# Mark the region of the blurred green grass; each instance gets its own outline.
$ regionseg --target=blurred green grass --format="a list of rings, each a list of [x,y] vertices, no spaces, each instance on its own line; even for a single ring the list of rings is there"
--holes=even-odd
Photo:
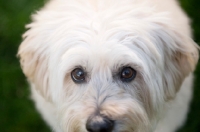
[[[27,83],[23,74],[22,74],[18,60],[16,57],[17,50],[20,43],[22,41],[21,36],[25,30],[24,25],[30,22],[30,15],[44,5],[45,0],[10,0],[8,1],[4,0],[0,0],[0,132],[50,132],[49,127],[45,125],[45,124],[36,110],[32,102],[29,98],[30,92]],[[195,81],[194,90],[194,97],[193,101],[191,105],[191,110],[188,116],[188,119],[185,125],[177,132],[200,132],[200,69],[200,65],[199,63],[197,69],[195,72],[196,77]],[[182,6],[187,13],[193,20],[192,26],[194,30],[194,40],[198,43],[200,43],[200,0],[179,0]]]

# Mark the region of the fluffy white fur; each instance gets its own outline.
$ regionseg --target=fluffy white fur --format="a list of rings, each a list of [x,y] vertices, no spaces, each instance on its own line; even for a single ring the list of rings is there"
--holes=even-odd
[[[188,19],[175,0],[50,0],[45,7],[33,15],[33,22],[26,27],[30,29],[24,35],[24,40],[20,46],[18,53],[24,74],[26,75],[31,86],[32,97],[36,104],[38,110],[54,132],[87,132],[85,125],[88,118],[98,109],[101,114],[115,121],[113,132],[173,132],[184,123],[188,110],[189,103],[192,95],[192,74],[198,60],[198,54],[197,47],[191,38],[191,33]],[[137,71],[137,76],[131,83],[125,83],[120,81],[117,74],[122,66],[129,66],[133,68]],[[70,75],[72,70],[79,66],[83,67],[87,74],[87,82],[83,84],[75,84],[72,80]]]

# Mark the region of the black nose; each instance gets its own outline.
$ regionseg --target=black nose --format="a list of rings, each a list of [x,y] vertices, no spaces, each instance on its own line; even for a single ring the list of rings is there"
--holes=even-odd
[[[87,120],[86,128],[88,132],[112,132],[114,124],[114,121],[111,120],[105,117],[99,116],[95,116],[90,118]]]

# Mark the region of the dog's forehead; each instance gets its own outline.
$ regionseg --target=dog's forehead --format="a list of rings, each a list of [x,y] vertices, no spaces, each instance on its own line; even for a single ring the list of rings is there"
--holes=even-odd
[[[118,39],[122,39],[124,32],[129,31],[139,33],[147,30],[150,16],[153,14],[152,11],[153,10],[150,6],[145,7],[145,10],[139,8],[137,5],[142,3],[135,1],[130,1],[125,4],[122,0],[122,2],[116,3],[113,6],[106,2],[105,3],[100,1],[94,5],[95,2],[90,1],[86,1],[81,4],[77,4],[76,1],[72,2],[66,1],[59,2],[53,1],[50,2],[47,7],[42,10],[37,14],[33,16],[35,23],[30,25],[37,27],[41,26],[48,34],[51,41],[52,38],[61,39],[62,37],[73,36],[77,36],[81,37],[86,40],[95,41],[92,43],[99,43],[99,39],[104,40],[102,39],[107,39],[111,37],[119,31],[118,35]],[[100,7],[102,3],[105,7]],[[120,5],[123,4],[123,6]]]
[[[79,7],[80,4],[64,2],[64,3],[55,4],[53,0],[49,5],[49,6],[40,11],[39,13],[34,16],[34,22],[28,26],[31,30],[26,33],[25,36],[30,36],[29,38],[35,37],[35,44],[39,41],[44,48],[48,47],[48,55],[50,59],[50,63],[57,62],[64,63],[67,68],[69,64],[72,67],[78,66],[97,65],[107,65],[111,67],[114,65],[124,65],[132,63],[142,66],[142,62],[148,63],[153,60],[155,63],[159,57],[158,48],[152,43],[150,43],[149,36],[149,32],[152,27],[150,21],[155,19],[147,19],[153,14],[152,9],[148,7],[143,10],[138,7],[136,3],[130,2],[131,6],[130,7],[128,3],[122,7],[119,3],[115,5],[109,5],[102,9],[97,11],[93,7],[83,6]],[[147,39],[146,43],[141,38]],[[141,14],[137,14],[138,11]],[[126,11],[130,9],[130,11]]]
[[[143,62],[141,58],[134,52],[134,50],[129,48],[125,45],[116,42],[115,44],[111,43],[106,45],[98,46],[92,46],[84,44],[82,45],[80,44],[75,46],[68,49],[64,53],[61,57],[62,57],[60,62],[64,69],[64,70],[69,71],[73,70],[76,67],[81,67],[85,69],[89,72],[93,71],[91,70],[99,71],[99,68],[103,70],[109,69],[114,72],[120,70],[120,68],[126,66],[130,66],[140,68],[142,68]]]

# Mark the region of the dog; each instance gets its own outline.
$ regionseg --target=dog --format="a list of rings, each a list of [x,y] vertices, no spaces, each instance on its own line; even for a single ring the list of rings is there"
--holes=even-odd
[[[28,29],[23,36],[23,41],[20,46],[18,52],[22,69],[31,87],[31,96],[35,103],[36,107],[44,119],[54,132],[174,132],[183,125],[186,118],[192,96],[193,72],[195,69],[198,59],[198,47],[192,39],[190,25],[190,21],[180,7],[176,0],[50,0],[41,10],[36,12],[32,17],[32,22],[26,26]]]

